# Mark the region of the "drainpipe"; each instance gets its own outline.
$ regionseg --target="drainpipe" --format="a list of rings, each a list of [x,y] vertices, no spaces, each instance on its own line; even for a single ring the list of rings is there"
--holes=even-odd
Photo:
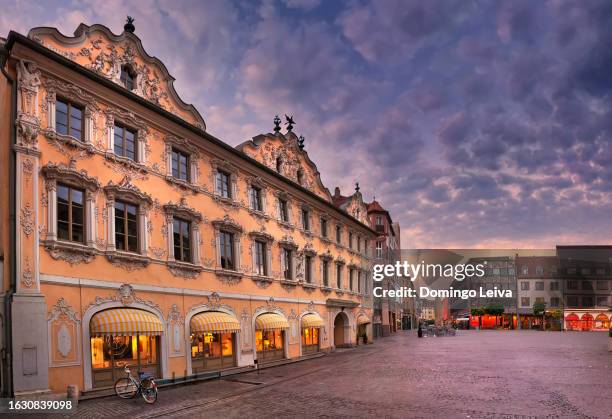
[[[15,205],[15,155],[12,149],[9,153],[9,206],[9,244],[10,258],[5,258],[5,262],[9,264],[10,274],[10,286],[8,291],[4,297],[4,316],[5,320],[4,329],[4,337],[5,345],[2,362],[3,378],[3,397],[13,397],[12,356],[12,328],[11,309],[12,297],[16,288],[16,254],[15,250],[16,246]],[[0,49],[0,69],[3,74],[11,85],[11,148],[16,142],[16,127],[15,127],[17,103],[17,84],[15,79],[6,71],[5,66],[8,60],[10,53],[3,45]]]

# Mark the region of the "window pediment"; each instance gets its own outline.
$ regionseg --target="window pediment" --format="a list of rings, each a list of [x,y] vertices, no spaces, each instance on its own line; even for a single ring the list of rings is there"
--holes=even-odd
[[[100,189],[100,182],[95,178],[89,176],[85,170],[77,170],[75,166],[75,161],[71,159],[71,166],[66,166],[61,164],[49,163],[42,167],[42,173],[47,180],[57,181],[58,180],[65,183],[68,183],[73,186],[85,189],[91,192],[94,192]]]
[[[298,250],[298,246],[295,242],[292,236],[285,235],[278,241],[279,247],[286,248],[294,250]]]
[[[190,141],[186,139],[173,136],[167,136],[165,139],[166,148],[167,152],[171,152],[171,148],[175,148],[184,152],[190,155],[191,159],[199,159],[199,152],[197,147],[193,145]]]
[[[237,175],[238,173],[238,169],[235,165],[228,161],[224,159],[220,159],[216,158],[211,160],[211,164],[214,171],[224,171],[229,173],[233,175]]]
[[[323,259],[321,260],[325,260],[332,261],[333,260],[333,256],[329,250],[329,248],[327,251],[319,255],[319,258]]]
[[[117,184],[111,181],[103,189],[108,199],[112,200],[119,199],[138,204],[144,204],[148,206],[152,205],[153,202],[150,196],[142,191],[134,185],[130,183],[130,178],[126,176]]]
[[[187,219],[188,220],[197,223],[201,222],[203,219],[202,215],[196,210],[190,207],[186,204],[186,200],[184,198],[177,204],[170,202],[162,207],[167,214]]]
[[[238,233],[242,233],[243,229],[241,225],[227,215],[226,215],[221,219],[219,219],[212,221],[212,225],[218,230],[226,230],[230,232]]]
[[[305,255],[314,256],[316,256],[317,253],[312,244],[313,243],[307,243],[302,250]]]
[[[253,239],[253,240],[257,240],[265,242],[270,243],[274,242],[274,237],[270,234],[263,230],[259,230],[261,231],[253,231],[249,232],[249,237]]]

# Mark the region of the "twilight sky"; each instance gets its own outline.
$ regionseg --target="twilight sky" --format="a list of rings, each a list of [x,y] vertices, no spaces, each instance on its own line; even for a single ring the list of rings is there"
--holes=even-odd
[[[348,194],[358,179],[366,200],[376,197],[402,225],[402,247],[550,247],[556,244],[610,243],[612,232],[612,1],[483,1],[479,0],[342,2],[317,0],[211,1],[41,1],[0,0],[0,37],[13,29],[25,34],[33,26],[54,26],[71,35],[79,23],[102,23],[120,34],[127,13],[135,17],[136,32],[148,53],[161,59],[176,79],[177,92],[201,111],[210,132],[233,146],[272,127],[274,114],[293,114],[297,123],[295,131],[306,137],[306,149],[321,171],[324,184],[332,191],[337,184]]]

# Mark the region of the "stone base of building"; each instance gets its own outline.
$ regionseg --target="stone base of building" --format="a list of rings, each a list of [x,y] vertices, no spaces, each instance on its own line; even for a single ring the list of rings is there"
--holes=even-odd
[[[36,392],[49,392],[49,379],[48,334],[46,316],[46,303],[43,295],[17,294],[12,296],[11,311],[12,320],[18,319],[14,324],[12,332],[13,370],[13,391],[17,394]]]

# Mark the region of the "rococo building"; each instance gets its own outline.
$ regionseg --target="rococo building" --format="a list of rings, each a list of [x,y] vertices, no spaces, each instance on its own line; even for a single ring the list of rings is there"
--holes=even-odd
[[[0,42],[0,169],[0,247],[2,284],[2,387],[5,394],[45,391],[63,392],[71,383],[86,391],[112,386],[127,363],[166,380],[294,359],[339,347],[372,341],[371,317],[370,248],[377,234],[367,224],[367,210],[361,199],[349,210],[335,206],[289,117],[282,133],[278,117],[273,131],[233,147],[210,135],[198,110],[179,99],[165,65],[147,54],[129,21],[122,34],[116,35],[103,25],[80,25],[72,36],[65,36],[52,28],[35,28],[26,36],[13,32]]]

